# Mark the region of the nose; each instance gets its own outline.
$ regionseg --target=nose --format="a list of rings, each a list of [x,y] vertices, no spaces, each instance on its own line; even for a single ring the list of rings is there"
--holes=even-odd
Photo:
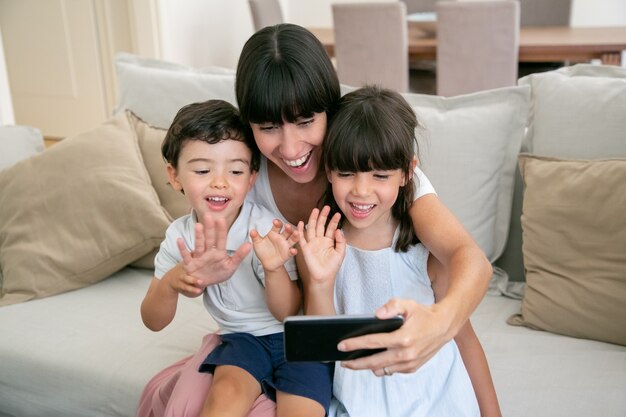
[[[228,187],[228,182],[225,177],[222,173],[216,172],[211,178],[210,186],[213,188],[220,189],[224,189]]]
[[[368,176],[363,173],[357,173],[353,182],[353,186],[352,193],[357,196],[365,196],[369,195],[370,191],[370,184]]]
[[[280,151],[283,158],[288,159],[294,159],[300,157],[300,151],[299,143],[300,141],[296,126],[290,123],[284,123],[282,130],[282,135],[280,147]]]

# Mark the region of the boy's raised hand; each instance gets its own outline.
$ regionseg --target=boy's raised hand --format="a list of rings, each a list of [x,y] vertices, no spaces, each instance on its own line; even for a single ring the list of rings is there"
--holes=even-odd
[[[326,227],[326,223],[330,210],[330,206],[324,206],[322,210],[315,208],[311,213],[306,228],[302,220],[298,225],[298,231],[300,235],[300,239],[299,244],[306,266],[308,278],[312,283],[329,284],[334,284],[334,280],[345,255],[346,245],[346,241],[342,232],[338,227],[341,214],[336,212]]]
[[[202,288],[225,281],[231,277],[241,262],[253,248],[249,242],[243,243],[231,257],[226,251],[227,227],[224,219],[215,220],[207,212],[201,222],[195,225],[195,246],[192,252],[187,249],[182,239],[178,239],[177,244],[183,259],[183,269],[186,274],[196,279],[197,287]]]
[[[282,267],[288,259],[296,254],[297,250],[293,246],[299,241],[299,233],[289,224],[285,224],[283,229],[283,223],[276,218],[273,222],[273,226],[269,232],[262,238],[256,229],[251,230],[250,235],[255,252],[262,264],[265,271],[275,271]]]

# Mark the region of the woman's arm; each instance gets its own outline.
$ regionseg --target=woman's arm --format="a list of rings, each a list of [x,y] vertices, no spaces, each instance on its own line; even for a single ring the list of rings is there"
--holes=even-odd
[[[370,335],[343,341],[340,347],[347,351],[365,348],[387,347],[387,351],[367,357],[342,363],[347,367],[353,369],[370,369],[382,376],[384,366],[391,372],[413,372],[428,360],[447,342],[455,337],[485,294],[492,272],[492,267],[482,251],[454,215],[443,205],[435,194],[427,194],[415,200],[410,210],[416,233],[420,240],[444,267],[449,278],[448,293],[433,306],[424,306],[410,300],[392,299],[375,313],[381,318],[387,318],[400,313],[405,317],[405,324],[396,332],[386,335]]]

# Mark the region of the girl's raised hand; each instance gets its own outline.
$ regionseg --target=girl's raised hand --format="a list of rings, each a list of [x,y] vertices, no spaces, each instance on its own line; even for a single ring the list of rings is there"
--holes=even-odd
[[[215,220],[207,212],[201,222],[195,225],[195,246],[192,252],[187,249],[182,239],[178,239],[177,244],[183,259],[183,269],[186,275],[192,276],[196,280],[198,288],[202,288],[225,281],[231,277],[241,262],[253,248],[249,241],[241,245],[231,257],[226,251],[227,227],[224,219]]]
[[[284,225],[280,220],[275,219],[271,230],[262,238],[256,229],[251,230],[250,235],[255,252],[262,264],[265,271],[275,271],[282,267],[288,259],[296,254],[297,250],[293,246],[299,241],[299,232],[293,228],[293,226],[289,224]]]
[[[300,240],[299,244],[306,267],[308,278],[312,283],[334,284],[334,280],[345,255],[346,245],[346,241],[342,232],[338,227],[339,222],[341,215],[337,212],[331,219],[326,227],[326,223],[330,210],[330,206],[324,206],[322,210],[315,208],[311,213],[306,228],[302,220],[298,225],[298,231],[300,235]]]

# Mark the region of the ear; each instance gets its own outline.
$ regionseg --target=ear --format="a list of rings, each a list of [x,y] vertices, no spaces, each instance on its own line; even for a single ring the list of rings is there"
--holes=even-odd
[[[249,181],[248,193],[250,191],[251,191],[256,181],[258,174],[258,172],[256,171],[252,171],[251,174]]]
[[[332,171],[328,169],[325,169],[326,174],[328,182],[332,184]]]
[[[183,191],[182,184],[178,181],[177,176],[177,170],[173,166],[171,163],[167,163],[166,168],[169,183],[175,191]]]
[[[419,166],[419,161],[417,157],[415,156],[412,161],[411,165],[411,169],[414,170],[415,170],[416,167]]]

